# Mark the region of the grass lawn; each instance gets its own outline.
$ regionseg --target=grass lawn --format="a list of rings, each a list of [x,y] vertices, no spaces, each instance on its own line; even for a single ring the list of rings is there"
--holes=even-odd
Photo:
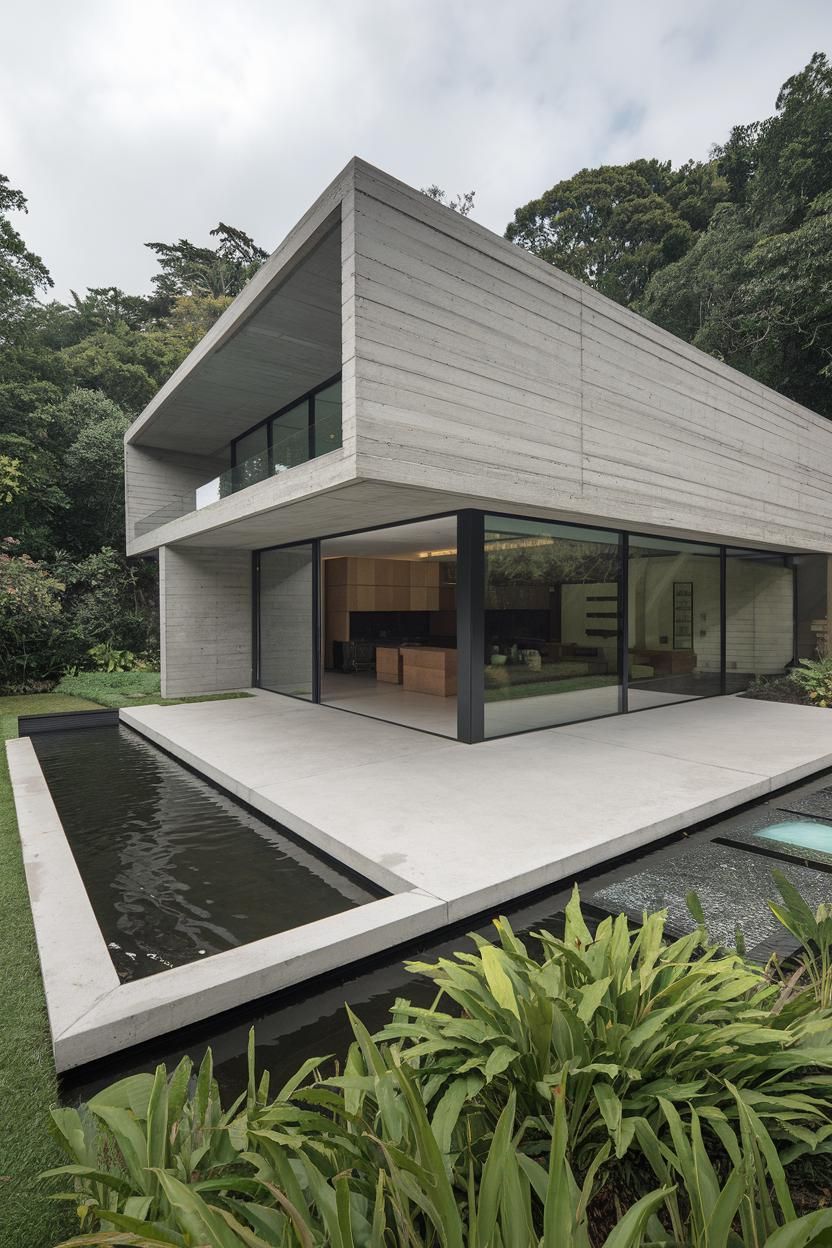
[[[0,1244],[5,1248],[48,1248],[71,1235],[78,1228],[69,1208],[51,1202],[39,1191],[38,1173],[65,1160],[48,1134],[49,1107],[57,1102],[58,1093],[46,1012],[4,746],[0,758],[0,1001],[4,1015],[0,1027]],[[157,703],[161,702],[158,671],[123,673],[86,673],[64,679],[53,693],[0,697],[0,742],[17,735],[17,716]],[[241,697],[243,693],[168,700],[172,702],[206,701],[217,697]]]
[[[38,961],[4,747],[0,759],[0,999],[4,1015],[0,1029],[0,1243],[18,1248],[47,1248],[65,1238],[78,1226],[67,1208],[61,1208],[39,1192],[36,1175],[64,1159],[48,1134],[49,1107],[57,1102],[57,1085]],[[0,735],[4,741],[17,735],[17,715],[90,708],[94,704],[62,695],[43,694],[0,699]]]
[[[619,683],[616,675],[588,675],[554,680],[528,681],[514,685],[507,684],[499,687],[485,688],[485,701],[489,702],[570,692],[594,688],[606,687]]]
[[[98,706],[114,708],[153,704],[172,705],[176,704],[238,698],[252,696],[243,692],[207,694],[184,698],[162,699],[160,695],[160,673],[156,671],[133,671],[121,673],[83,672],[75,676],[64,676],[52,695],[37,695],[42,696],[70,695],[75,698],[87,699]]]

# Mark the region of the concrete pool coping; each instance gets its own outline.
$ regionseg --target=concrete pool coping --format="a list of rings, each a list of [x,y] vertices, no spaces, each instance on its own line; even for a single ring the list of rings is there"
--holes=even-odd
[[[389,891],[390,896],[258,941],[129,983],[119,983],[31,743],[25,737],[7,744],[57,1067],[66,1070],[389,949],[537,890],[726,812],[832,766],[832,719],[822,709],[722,698],[557,728],[471,747],[406,728],[275,695],[259,693],[252,699],[123,709],[120,720],[288,831]]]
[[[262,691],[253,698],[226,703],[121,709],[121,721],[236,796],[367,878],[388,888],[419,888],[447,905],[448,920],[454,923],[712,818],[832,766],[832,717],[822,709],[725,697],[683,703],[483,742],[473,747],[406,727]]]
[[[30,738],[9,739],[6,747],[57,1071],[61,1072],[298,983],[422,934],[446,923],[445,906],[419,889],[406,888],[378,900],[200,960],[126,983],[120,983]]]

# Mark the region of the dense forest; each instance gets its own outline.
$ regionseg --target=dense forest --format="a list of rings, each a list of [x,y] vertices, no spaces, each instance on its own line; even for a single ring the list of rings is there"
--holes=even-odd
[[[734,126],[726,142],[713,148],[708,162],[689,161],[674,171],[669,162],[643,158],[624,165],[585,169],[517,210],[505,236],[709,353],[832,419],[832,67],[824,54],[816,52],[807,66],[781,86],[771,118]]]
[[[122,436],[128,425],[267,256],[246,233],[221,223],[212,233],[215,245],[201,248],[187,240],[148,243],[159,265],[149,294],[128,294],[115,287],[90,289],[67,304],[49,298],[52,281],[45,261],[31,251],[9,216],[26,212],[25,195],[0,173],[0,692],[47,687],[68,668],[106,664],[117,651],[122,662],[156,662],[155,569],[152,563],[124,558]],[[583,170],[517,210],[505,236],[735,367],[832,418],[832,69],[819,53],[779,91],[771,118],[736,126],[706,161],[690,161],[676,169],[658,158]],[[470,194],[450,206],[468,212],[473,198]]]

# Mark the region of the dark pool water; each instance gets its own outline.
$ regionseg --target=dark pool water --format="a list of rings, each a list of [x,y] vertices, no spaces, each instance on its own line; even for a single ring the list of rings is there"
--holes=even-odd
[[[126,727],[103,727],[42,733],[31,738],[120,980],[126,981],[159,972],[350,909],[384,895],[366,882],[353,877],[202,780]]]
[[[405,960],[432,961],[472,947],[466,936],[472,929],[491,939],[496,935],[488,917],[413,943],[355,967],[333,974],[148,1043],[125,1054],[106,1059],[87,1068],[66,1073],[61,1080],[63,1096],[68,1103],[86,1099],[111,1082],[132,1073],[154,1069],[159,1062],[166,1062],[169,1072],[185,1053],[198,1063],[209,1045],[212,1050],[215,1074],[225,1101],[230,1103],[246,1085],[248,1029],[255,1027],[258,1070],[268,1069],[274,1092],[310,1056],[330,1056],[342,1063],[353,1037],[345,1007],[347,1002],[372,1033],[383,1026],[396,999],[403,997],[418,1005],[429,1006],[436,994],[430,979],[405,971]],[[519,935],[542,929],[563,934],[562,908],[569,896],[562,890],[525,903],[502,909]],[[527,937],[535,952],[540,950],[531,937]],[[326,1068],[334,1071],[334,1060]]]

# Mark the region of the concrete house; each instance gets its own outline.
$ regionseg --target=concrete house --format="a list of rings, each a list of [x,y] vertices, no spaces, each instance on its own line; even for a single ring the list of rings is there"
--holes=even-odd
[[[113,787],[115,814],[98,829],[117,867],[106,874],[106,912],[120,916],[142,894],[171,913],[143,920],[159,971],[120,975],[106,929],[69,840],[79,820],[72,775],[52,793],[42,768],[51,752],[23,735],[7,744],[58,1069],[64,1070],[395,949],[544,890],[554,921],[576,879],[598,912],[664,910],[684,932],[689,889],[708,886],[704,903],[730,941],[739,923],[751,947],[765,939],[772,851],[750,843],[791,808],[767,804],[780,790],[832,767],[832,710],[727,696],[828,646],[832,519],[832,423],[750,380],[465,218],[356,159],[333,182],[128,430],[125,449],[128,553],[159,557],[163,693],[172,696],[254,688],[253,697],[122,707],[106,748],[135,761],[113,763],[94,733],[84,732],[99,772],[112,765],[126,781]],[[827,896],[827,873],[806,869],[800,840],[790,869],[815,903]],[[167,958],[163,938],[180,919],[193,938],[192,958]],[[206,779],[235,827],[218,839],[208,827]],[[199,806],[183,798],[182,777],[155,745],[197,774]],[[225,946],[211,953],[200,935],[228,910]],[[699,826],[689,846],[641,850]],[[68,827],[57,807],[70,794]]]
[[[832,423],[761,385],[357,158],[339,174],[130,428],[125,438],[128,553],[159,552],[163,692],[167,697],[253,686],[469,742],[743,690],[754,676],[779,673],[828,643],[827,600],[832,548]]]

